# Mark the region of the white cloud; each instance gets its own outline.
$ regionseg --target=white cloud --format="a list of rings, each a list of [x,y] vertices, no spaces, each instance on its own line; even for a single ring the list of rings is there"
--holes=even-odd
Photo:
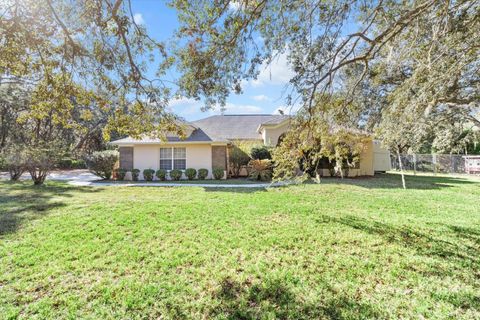
[[[252,100],[259,101],[269,101],[271,100],[268,96],[261,94],[263,95],[258,95],[251,97],[254,99]]]
[[[140,13],[135,13],[133,17],[135,23],[139,25],[141,25],[145,24],[145,21],[142,14]]]
[[[245,105],[230,103],[226,103],[225,110],[224,114],[247,114],[256,113],[260,113],[264,110],[262,108],[254,105]],[[220,110],[219,107],[218,110]]]
[[[180,98],[172,99],[169,103],[169,111],[173,112],[182,117],[187,118],[200,118],[218,114],[221,114],[221,110],[219,106],[217,106],[204,112],[200,111],[204,105],[202,102],[191,98],[182,97]],[[241,104],[237,104],[228,102],[225,107],[224,114],[255,114],[262,113],[263,109],[260,107],[255,105]]]
[[[192,98],[180,97],[181,98],[177,98],[170,100],[169,105],[169,110],[183,117],[187,117],[195,114],[199,112],[201,112],[201,108],[203,107],[203,103]]]
[[[260,68],[260,72],[256,80],[248,81],[254,87],[258,87],[269,84],[278,85],[284,85],[288,83],[293,77],[294,73],[290,67],[287,60],[287,54],[283,53],[274,59],[270,64],[264,63]]]

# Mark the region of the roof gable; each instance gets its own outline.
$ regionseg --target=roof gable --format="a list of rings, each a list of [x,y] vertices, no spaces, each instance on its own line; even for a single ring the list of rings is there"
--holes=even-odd
[[[262,136],[258,129],[263,125],[268,126],[277,125],[290,118],[290,116],[282,115],[250,114],[245,115],[217,115],[191,122],[187,126],[192,129],[189,135],[183,140],[175,136],[167,136],[166,139],[169,142],[225,142],[235,140],[262,140]],[[130,137],[110,142],[113,144],[153,144],[166,142],[159,139],[146,137],[139,139],[134,139]]]
[[[250,115],[218,115],[191,122],[196,126],[205,132],[208,136],[214,140],[262,140],[262,135],[258,132],[258,128],[263,124],[278,124],[289,118],[289,116],[279,115],[248,114]]]

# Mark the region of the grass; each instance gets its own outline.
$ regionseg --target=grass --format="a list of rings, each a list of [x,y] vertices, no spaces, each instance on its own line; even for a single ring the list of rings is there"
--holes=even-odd
[[[480,185],[479,181],[446,177],[407,177],[408,191],[401,190],[399,175],[383,175],[375,178],[344,180],[324,179],[322,184],[265,189],[210,189],[198,187],[184,188],[73,187],[59,182],[50,182],[45,187],[32,187],[29,182],[19,183],[0,181],[0,318],[43,319],[81,318],[92,319],[259,319],[480,319]]]
[[[223,185],[232,185],[255,184],[260,184],[258,183],[269,184],[271,181],[264,182],[266,181],[257,181],[241,178],[234,179],[233,177],[229,179],[215,180],[211,179],[199,180],[177,180],[179,181],[171,180],[167,180],[161,181],[157,180],[153,181],[147,181],[143,180],[137,181],[128,181],[106,180],[99,180],[95,182],[102,183],[129,184],[141,183],[142,184],[146,183],[165,184],[165,185],[172,184],[194,184]]]

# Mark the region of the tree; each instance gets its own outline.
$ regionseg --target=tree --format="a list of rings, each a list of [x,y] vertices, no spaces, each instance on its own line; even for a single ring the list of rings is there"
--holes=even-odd
[[[401,155],[409,151],[413,152],[417,151],[417,147],[421,144],[419,141],[423,141],[426,134],[426,126],[421,119],[414,114],[407,113],[399,110],[390,109],[382,114],[383,118],[381,123],[377,128],[377,135],[381,138],[383,145],[393,152],[397,156],[399,163],[403,189],[406,189],[406,184]]]
[[[33,0],[3,0],[0,31],[0,84],[17,84],[32,91],[28,108],[22,117],[40,120],[50,116],[54,124],[84,133],[77,143],[82,146],[101,130],[106,138],[113,132],[138,136],[145,133],[162,135],[169,130],[179,130],[173,121],[175,117],[165,109],[171,90],[160,77],[173,61],[167,54],[164,45],[154,40],[148,35],[144,26],[136,24],[131,9],[130,0],[93,0],[89,1]],[[146,64],[157,64],[157,79],[146,78]]]
[[[234,177],[238,177],[240,175],[241,169],[247,165],[251,159],[249,155],[249,150],[252,144],[247,142],[239,141],[235,141],[232,146],[229,150],[229,160],[232,171]]]
[[[25,166],[26,169],[30,174],[33,181],[36,186],[43,184],[46,178],[55,165],[61,157],[63,148],[58,144],[52,142],[47,145],[43,145],[41,144],[33,146],[29,146],[29,148],[23,151],[26,153]]]
[[[28,106],[29,95],[28,92],[17,85],[13,85],[9,84],[5,85],[0,85],[0,152],[8,147],[11,141],[17,141],[19,136],[21,134],[19,126],[17,125],[17,121],[21,114],[27,110]]]
[[[26,170],[26,159],[27,161],[26,153],[22,149],[17,146],[13,146],[5,150],[1,153],[3,160],[4,166],[8,171],[10,176],[10,180],[15,181],[19,180],[20,178]]]
[[[182,25],[178,35],[187,40],[186,45],[179,48],[180,68],[183,74],[180,83],[186,95],[197,98],[204,96],[212,103],[223,103],[230,92],[241,92],[242,80],[256,77],[261,69],[280,54],[287,54],[290,65],[294,72],[286,100],[289,105],[300,104],[307,116],[299,117],[305,122],[295,127],[299,137],[306,127],[313,132],[323,132],[325,127],[312,128],[309,122],[315,122],[317,109],[316,100],[319,94],[344,95],[344,108],[354,101],[360,106],[356,125],[373,133],[381,125],[385,134],[385,144],[404,149],[402,141],[393,143],[400,137],[391,129],[400,116],[416,115],[400,132],[417,136],[420,132],[409,132],[415,128],[414,121],[424,124],[431,122],[431,113],[444,113],[451,110],[462,116],[462,122],[480,123],[475,111],[479,109],[480,41],[478,14],[480,3],[474,0],[448,1],[427,0],[423,1],[289,1],[285,0],[241,1],[200,2],[178,0],[173,2],[178,11]],[[293,136],[290,145],[301,149],[295,150],[284,149],[286,158],[305,151]]]
[[[357,123],[357,113],[355,104],[348,104],[346,108],[339,108],[344,105],[343,99],[339,97],[333,98],[327,95],[319,95],[316,100],[314,109],[309,112],[305,109],[301,110],[291,123],[291,129],[286,134],[281,144],[273,150],[273,160],[275,164],[274,179],[297,179],[304,180],[310,178],[320,179],[321,169],[336,169],[340,174],[342,178],[348,174],[347,170],[359,164],[361,154],[370,138],[368,134],[354,127],[353,123]],[[298,171],[299,167],[302,171],[300,175]]]

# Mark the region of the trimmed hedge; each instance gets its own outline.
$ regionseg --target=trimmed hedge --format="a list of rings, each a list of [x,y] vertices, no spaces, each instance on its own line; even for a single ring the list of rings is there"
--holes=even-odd
[[[224,176],[224,169],[222,168],[213,168],[213,172],[212,172],[215,179],[218,180],[222,179]]]
[[[140,170],[138,169],[132,169],[131,174],[132,172],[132,180],[134,181],[138,181],[139,177]]]
[[[167,171],[163,169],[158,169],[160,170],[157,170],[155,174],[158,179],[162,181],[166,180],[167,172]]]
[[[192,168],[188,168],[185,170],[185,174],[189,181],[190,180],[194,180],[197,174],[197,173],[196,169]]]
[[[171,179],[177,181],[181,179],[182,175],[182,171],[177,169],[175,169],[170,171],[170,175]]]
[[[143,176],[146,181],[152,181],[154,176],[155,172],[153,169],[147,169],[143,170]]]
[[[209,172],[208,169],[206,169],[202,168],[198,170],[198,178],[199,180],[203,180],[207,177]]]

